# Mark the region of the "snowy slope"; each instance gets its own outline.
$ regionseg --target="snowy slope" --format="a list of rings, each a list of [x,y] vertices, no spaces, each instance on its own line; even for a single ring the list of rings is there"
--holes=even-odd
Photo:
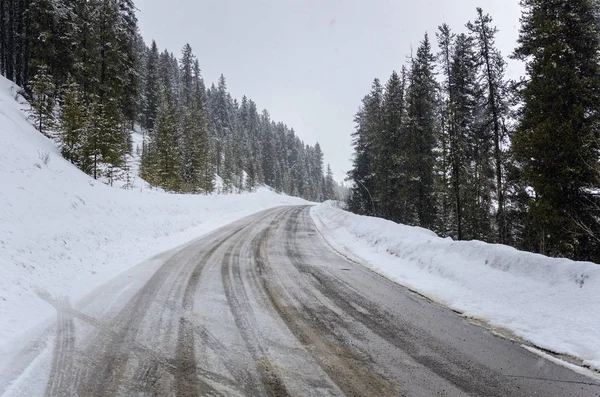
[[[188,241],[227,223],[267,208],[287,204],[305,204],[304,200],[279,195],[266,189],[250,194],[214,196],[172,195],[148,189],[144,181],[138,178],[134,183],[134,191],[107,186],[88,177],[62,158],[54,143],[41,135],[28,122],[22,110],[26,105],[22,99],[17,103],[16,87],[0,76],[0,350],[24,332],[54,314],[54,309],[38,297],[38,293],[47,292],[55,296],[63,296],[75,301],[92,289],[147,258]],[[40,158],[45,153],[50,154],[47,166]]]
[[[390,279],[408,287],[469,316],[485,320],[493,326],[507,329],[541,348],[582,359],[586,365],[600,370],[600,266],[592,263],[550,258],[541,255],[523,252],[507,246],[487,244],[479,241],[459,242],[439,237],[429,230],[401,225],[381,219],[355,215],[337,208],[330,202],[312,208],[311,213],[325,240],[341,253],[355,258]]]

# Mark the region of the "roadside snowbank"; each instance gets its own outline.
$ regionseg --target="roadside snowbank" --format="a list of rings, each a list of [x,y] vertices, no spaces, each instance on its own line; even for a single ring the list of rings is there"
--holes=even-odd
[[[96,287],[151,256],[175,247],[228,223],[264,209],[285,204],[305,204],[305,200],[279,195],[264,188],[255,193],[221,196],[172,195],[145,189],[141,179],[135,180],[136,191],[112,188],[90,178],[62,158],[54,143],[40,134],[30,124],[21,110],[27,106],[14,100],[18,97],[15,87],[7,80],[0,76],[0,348],[31,328],[55,314],[54,309],[37,296],[37,292],[45,291],[54,296],[63,296],[75,301]],[[47,165],[42,159],[48,154]]]
[[[586,364],[600,370],[600,266],[592,263],[557,259],[520,251],[507,246],[487,244],[479,241],[459,242],[439,237],[429,230],[401,225],[381,219],[356,215],[336,208],[329,202],[312,208],[311,213],[324,238],[341,253],[353,257],[385,276],[467,315],[485,320],[495,327],[502,327],[544,349],[581,358]]]

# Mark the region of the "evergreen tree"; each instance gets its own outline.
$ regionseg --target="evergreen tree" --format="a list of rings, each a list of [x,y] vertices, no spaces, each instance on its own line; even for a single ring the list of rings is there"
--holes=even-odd
[[[229,135],[231,131],[231,116],[229,112],[229,107],[226,82],[225,78],[222,74],[219,79],[218,86],[214,94],[214,101],[213,124],[216,136],[216,157],[217,173],[220,174],[225,155],[225,152],[230,145],[228,142]],[[225,172],[232,172],[233,165],[230,163],[230,168]],[[232,150],[230,146],[228,150]]]
[[[208,132],[208,123],[206,111],[206,107],[205,88],[198,61],[196,58],[193,68],[193,95],[194,133],[193,138],[195,166],[198,177],[198,189],[204,193],[210,193],[214,191],[214,183],[215,173],[210,138]]]
[[[143,128],[147,131],[152,131],[155,127],[157,111],[158,109],[160,88],[159,85],[159,54],[157,45],[155,41],[152,41],[152,43],[148,58],[145,83],[145,107],[143,111]]]
[[[181,103],[183,107],[191,108],[194,89],[194,79],[193,72],[195,61],[195,57],[193,54],[191,46],[187,43],[182,50],[181,69]]]
[[[149,182],[168,191],[176,192],[181,190],[182,180],[181,182],[182,169],[180,157],[178,149],[178,127],[176,109],[171,91],[171,87],[165,83],[162,88],[161,102],[158,109],[156,127],[148,146],[149,166],[147,178]]]
[[[355,118],[356,130],[353,134],[353,144],[355,151],[353,162],[353,167],[348,174],[348,178],[356,184],[351,188],[351,192],[349,202],[349,209],[354,212],[361,214],[376,216],[378,210],[375,206],[374,198],[376,174],[373,169],[375,152],[374,150],[377,133],[381,125],[382,111],[383,90],[379,80],[375,79],[372,85],[370,94],[365,97],[361,108]]]
[[[40,65],[37,70],[37,73],[32,80],[31,85],[31,104],[32,110],[31,117],[34,122],[37,129],[42,133],[50,137],[50,130],[54,124],[54,109],[55,101],[54,97],[55,89],[54,81],[45,65]]]
[[[478,135],[476,120],[476,113],[478,109],[478,99],[477,66],[472,40],[464,34],[460,34],[456,38],[454,51],[451,62],[450,79],[450,90],[452,98],[449,104],[451,118],[450,119],[449,149],[451,168],[450,182],[452,186],[452,196],[454,203],[454,216],[457,228],[455,236],[460,240],[478,238],[478,224],[480,214],[479,207],[484,204],[480,202],[480,179],[482,164],[486,160],[484,146]]]
[[[402,78],[394,71],[386,85],[382,108],[382,123],[379,129],[379,133],[375,135],[375,162],[374,167],[377,178],[376,182],[375,200],[379,209],[379,215],[385,218],[399,222],[404,222],[405,193],[404,189],[408,183],[405,172],[405,121],[406,117],[405,94],[405,72],[403,68]]]
[[[503,128],[508,111],[508,105],[505,93],[506,89],[504,79],[506,63],[495,45],[495,36],[498,31],[492,24],[492,19],[488,14],[484,15],[482,8],[477,9],[478,16],[474,23],[469,23],[467,26],[474,36],[478,47],[478,61],[483,67],[482,79],[486,87],[487,95],[485,99],[486,107],[486,116],[483,124],[487,131],[491,126],[491,134],[493,141],[493,150],[496,198],[498,209],[496,215],[498,234],[497,241],[502,244],[507,243],[507,229],[505,209],[505,189],[503,181],[506,165],[506,156],[502,149],[502,144],[505,143],[506,134]]]
[[[440,50],[438,58],[444,77],[439,95],[439,105],[440,127],[437,149],[436,175],[437,180],[439,224],[436,230],[445,236],[454,235],[462,235],[462,217],[456,216],[460,205],[460,197],[457,193],[456,186],[452,186],[451,182],[453,177],[451,150],[451,139],[455,134],[453,111],[454,94],[451,73],[455,36],[447,24],[442,24],[436,34]]]
[[[262,140],[264,148],[262,167],[264,175],[264,181],[267,185],[272,186],[279,190],[282,190],[282,182],[276,182],[277,170],[276,157],[277,153],[284,154],[275,148],[275,140],[273,128],[272,128],[270,116],[267,110],[263,110],[260,119],[261,140]]]
[[[434,64],[435,59],[431,51],[431,44],[427,34],[417,50],[416,57],[412,59],[409,79],[410,83],[407,93],[406,105],[407,109],[407,121],[406,136],[407,158],[405,168],[408,182],[406,198],[407,204],[406,209],[407,223],[428,228],[434,228],[436,215],[434,179],[434,165],[435,161],[434,150],[436,139],[437,83],[435,79]]]
[[[529,247],[544,254],[565,256],[578,259],[600,260],[600,247],[596,239],[600,232],[597,190],[600,186],[597,173],[600,148],[598,124],[600,113],[600,28],[598,3],[593,0],[523,0],[522,24],[515,56],[525,61],[528,77],[521,92],[523,102],[518,129],[514,138],[514,150],[523,167],[523,176],[534,192],[530,200],[531,221],[527,226],[529,235],[533,237]]]
[[[87,116],[82,94],[79,86],[71,79],[68,84],[62,91],[60,103],[60,115],[58,121],[58,129],[61,147],[61,151],[64,158],[81,168],[84,160],[82,158],[83,152],[84,141],[86,138]]]
[[[56,11],[54,1],[52,0],[31,0],[26,12],[26,17],[28,21],[27,28],[28,47],[33,55],[31,65],[34,78],[41,73],[45,73],[51,75],[55,73],[56,51],[55,47],[57,42],[55,34],[57,28],[55,24]]]
[[[324,184],[324,200],[337,200],[336,190],[335,192],[336,185],[331,168],[330,164],[328,164]]]
[[[255,103],[247,98],[241,106],[227,91],[225,79],[222,75],[217,85],[206,90],[200,72],[199,64],[189,45],[184,46],[181,62],[169,51],[159,52],[155,42],[148,49],[139,34],[133,0],[6,0],[0,2],[0,72],[23,87],[33,106],[33,118],[39,129],[46,133],[57,110],[59,141],[65,157],[95,178],[102,178],[110,183],[118,178],[129,177],[132,131],[138,122],[144,136],[140,170],[146,181],[171,191],[209,192],[214,189],[215,169],[232,190],[252,189],[266,181],[289,194],[294,190],[313,200],[321,200],[324,195],[323,155],[319,146],[307,146],[296,137],[294,131],[283,124],[271,121],[266,111],[260,117]],[[59,98],[59,107],[54,107],[54,98]]]

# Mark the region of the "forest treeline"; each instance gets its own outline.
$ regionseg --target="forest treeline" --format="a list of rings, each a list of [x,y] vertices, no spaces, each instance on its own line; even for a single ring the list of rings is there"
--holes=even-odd
[[[547,255],[600,262],[600,37],[599,4],[597,0],[522,0],[522,23],[517,47],[511,56],[526,63],[526,76],[519,81],[509,81],[505,76],[507,62],[494,43],[497,31],[490,16],[478,8],[472,22],[467,23],[465,33],[454,33],[448,25],[441,25],[434,38],[426,35],[406,66],[391,75],[385,86],[375,79],[355,118],[356,128],[353,138],[355,152],[353,166],[347,177],[354,182],[347,206],[356,213],[380,216],[397,222],[424,227],[459,240],[475,239],[506,244]]]
[[[335,198],[336,185],[330,167],[324,172],[323,155],[319,144],[308,146],[285,124],[273,121],[266,110],[259,112],[256,103],[245,97],[238,102],[228,91],[223,75],[216,86],[205,87],[198,59],[186,44],[178,57],[167,50],[160,51],[154,41],[148,47],[138,32],[135,6],[133,0],[1,0],[0,5],[0,72],[21,87],[32,106],[32,119],[39,131],[58,141],[64,157],[93,177],[114,181],[127,173],[132,146],[131,133],[138,125],[145,137],[141,155],[141,176],[151,184],[171,192],[209,193],[214,191],[216,174],[223,179],[222,192],[251,190],[263,183],[285,193],[316,201]]]

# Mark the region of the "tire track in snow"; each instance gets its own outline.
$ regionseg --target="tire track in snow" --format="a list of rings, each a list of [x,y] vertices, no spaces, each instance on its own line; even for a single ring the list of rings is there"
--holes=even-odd
[[[206,264],[217,252],[222,247],[229,245],[228,250],[224,255],[226,257],[234,250],[238,241],[244,236],[244,232],[252,231],[255,226],[275,213],[281,213],[281,208],[265,213],[260,217],[228,234],[211,247],[198,261],[188,279],[182,300],[182,314],[179,321],[175,362],[178,369],[175,375],[175,390],[177,396],[193,396],[207,392],[218,393],[212,387],[199,377],[195,349],[195,334],[197,333],[201,336],[203,341],[214,342],[207,347],[220,354],[227,351],[222,344],[214,343],[216,339],[211,337],[201,326],[194,324],[193,316],[194,308],[194,301],[198,285],[201,279],[202,272]],[[226,352],[223,362],[237,382],[237,386],[249,395],[256,395],[256,385],[253,381],[249,371],[233,364],[237,360],[228,360]]]
[[[373,395],[384,396],[401,395],[394,385],[384,379],[369,368],[367,360],[356,352],[351,346],[347,346],[342,339],[331,331],[330,325],[331,317],[337,317],[336,313],[326,310],[316,312],[286,292],[280,280],[276,282],[277,276],[270,268],[266,245],[274,228],[264,232],[254,246],[254,253],[258,270],[261,275],[260,279],[265,292],[274,309],[285,323],[295,337],[313,357],[317,363],[346,396],[362,396]],[[288,213],[281,226],[285,229],[286,241],[298,232],[300,214],[306,209],[298,208]]]
[[[45,394],[48,397],[57,397],[73,395],[76,388],[77,375],[73,373],[75,358],[75,327],[73,317],[70,312],[70,303],[65,299],[54,300],[49,294],[40,293],[39,296],[46,301],[54,306],[57,311],[57,319],[55,341],[51,370]]]
[[[241,254],[244,244],[249,241],[241,239],[234,244],[224,255],[221,270],[221,275],[226,297],[236,325],[256,365],[260,379],[249,383],[252,389],[249,395],[264,395],[275,397],[287,397],[289,393],[269,355],[268,348],[264,345],[265,341],[258,332],[260,328],[254,313],[251,301],[246,291],[240,268]],[[280,219],[291,210],[285,210],[276,215],[265,230],[269,230]],[[249,228],[248,232],[252,232],[254,228]],[[250,243],[254,243],[254,238]]]
[[[182,301],[182,314],[179,320],[179,324],[175,357],[175,363],[177,370],[175,374],[175,392],[177,396],[195,396],[199,393],[216,392],[211,386],[199,378],[197,369],[195,349],[194,325],[190,319],[193,314],[194,300],[198,283],[200,279],[202,271],[206,263],[215,253],[218,249],[243,230],[245,228],[239,228],[228,235],[212,246],[209,251],[202,256],[193,270],[187,282]]]

